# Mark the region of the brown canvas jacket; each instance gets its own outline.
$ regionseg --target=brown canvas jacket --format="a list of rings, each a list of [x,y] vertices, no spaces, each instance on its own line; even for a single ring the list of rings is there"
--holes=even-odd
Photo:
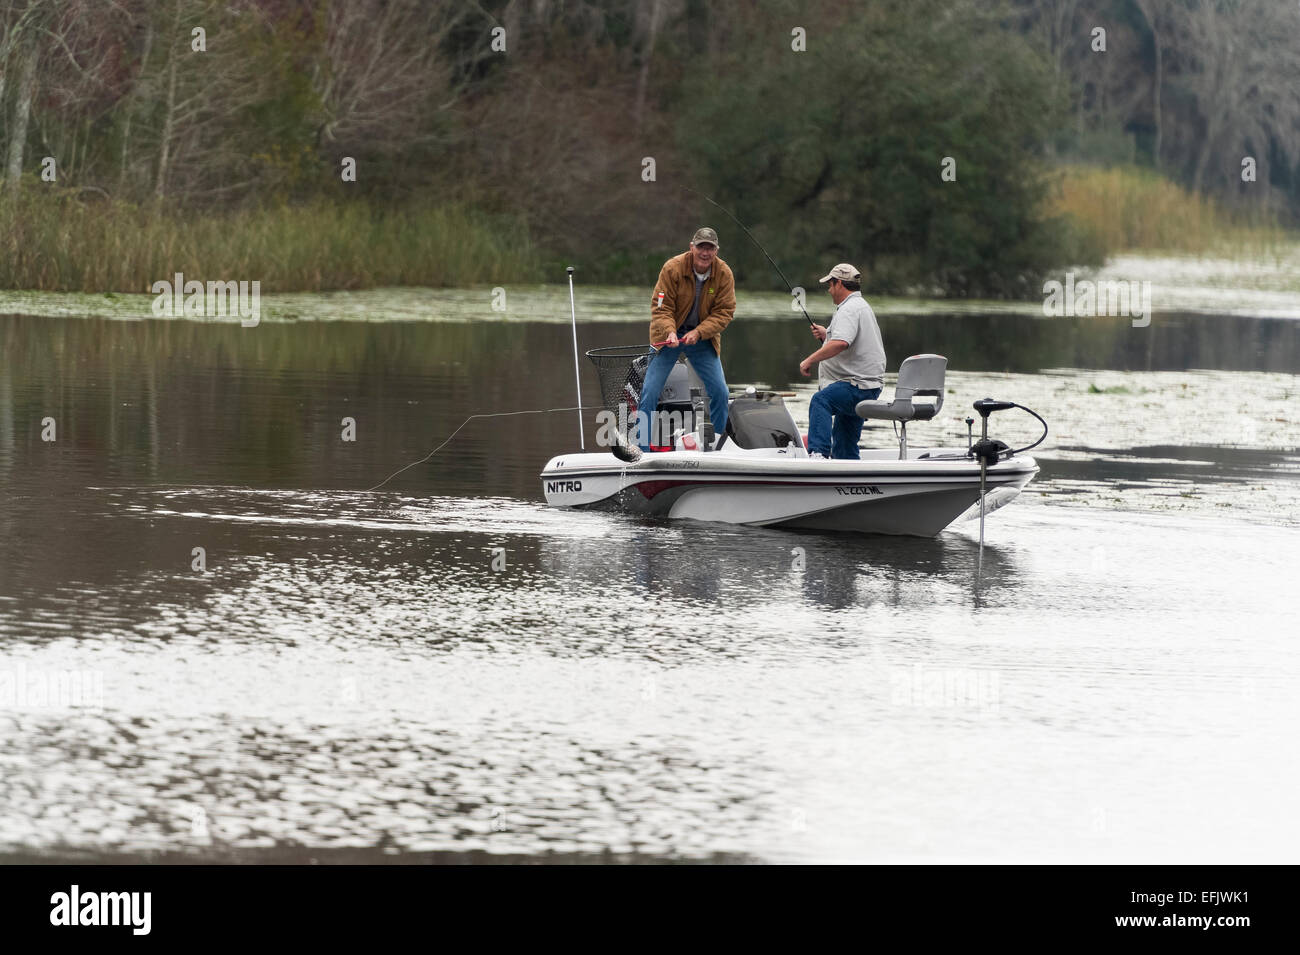
[[[688,251],[668,260],[661,269],[652,297],[652,312],[649,332],[651,344],[664,341],[687,317],[694,301],[695,283],[692,252]],[[721,353],[721,333],[733,319],[736,305],[733,273],[721,258],[715,256],[711,274],[701,293],[699,333],[700,339],[710,341],[719,357]]]

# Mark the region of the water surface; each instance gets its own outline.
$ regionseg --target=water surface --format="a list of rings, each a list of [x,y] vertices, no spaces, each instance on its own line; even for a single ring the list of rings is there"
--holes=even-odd
[[[18,857],[410,860],[508,858],[835,860],[1284,861],[1300,847],[1290,752],[1300,684],[1290,593],[1299,563],[1300,424],[1294,323],[1221,316],[1168,316],[1142,331],[1123,321],[1061,322],[1011,315],[897,314],[882,320],[889,356],[939,350],[953,361],[942,417],[911,436],[963,442],[970,400],[988,394],[1032,405],[1054,426],[1029,493],[990,519],[983,557],[971,523],[927,540],[801,534],[695,523],[660,524],[545,508],[536,474],[549,456],[577,444],[573,412],[474,420],[441,452],[374,494],[363,490],[429,452],[472,414],[571,406],[574,370],[567,328],[550,321],[207,323],[12,316],[0,319],[0,671],[50,694],[0,698],[0,851]],[[796,389],[795,415],[804,416],[809,391],[793,367],[812,345],[802,321],[754,318],[726,335],[728,379]],[[638,340],[622,313],[580,327],[583,348]],[[1006,416],[997,433],[1015,444],[1037,436],[1033,421]],[[89,699],[58,699],[60,678],[88,674]],[[584,403],[596,404],[595,379],[584,370]],[[889,429],[871,428],[866,441],[888,447]],[[40,440],[45,417],[56,420],[57,441]],[[356,441],[342,441],[343,417],[355,420]]]

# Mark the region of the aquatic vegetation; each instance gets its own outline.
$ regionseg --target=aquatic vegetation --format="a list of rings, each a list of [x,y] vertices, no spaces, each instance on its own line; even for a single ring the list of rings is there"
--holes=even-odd
[[[1296,239],[1278,224],[1276,217],[1259,210],[1247,211],[1229,209],[1207,196],[1186,189],[1152,171],[1130,166],[1107,168],[1071,166],[1063,170],[1055,203],[1057,211],[1072,218],[1090,242],[1109,254],[1133,250],[1200,253],[1213,252],[1232,257],[1275,253]]]
[[[1112,386],[1103,388],[1099,388],[1095,383],[1090,383],[1088,389],[1088,394],[1133,394],[1134,392],[1126,386]]]

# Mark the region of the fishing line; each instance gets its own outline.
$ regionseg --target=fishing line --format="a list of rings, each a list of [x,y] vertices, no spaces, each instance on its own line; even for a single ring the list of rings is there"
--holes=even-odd
[[[576,411],[580,413],[584,410],[581,406],[573,407],[529,410],[497,413],[471,415],[463,421],[451,435],[424,457],[407,465],[390,475],[378,484],[365,491],[374,492],[402,473],[427,461],[450,442],[470,421],[481,418]],[[680,186],[685,190],[701,197],[719,209],[735,222],[760,251],[776,271],[790,292],[794,294],[794,288],[780,268],[753,234],[734,214],[710,197],[690,187]],[[801,304],[800,309],[811,327],[815,324]],[[660,347],[669,343],[665,342],[655,343],[655,347]]]
[[[475,414],[468,417],[443,442],[422,458],[405,466],[392,474],[375,486],[366,489],[366,493],[375,491],[382,487],[398,475],[418,465],[426,462],[445,446],[472,420],[481,418],[576,411],[581,412],[585,409],[581,406],[573,407],[527,410],[496,413]]]
[[[690,187],[680,186],[684,190],[701,197],[722,211],[737,224],[764,255],[776,271],[792,295],[794,294],[794,288],[780,268],[746,226],[730,211],[710,197]],[[800,309],[811,327],[815,324],[801,303]]]

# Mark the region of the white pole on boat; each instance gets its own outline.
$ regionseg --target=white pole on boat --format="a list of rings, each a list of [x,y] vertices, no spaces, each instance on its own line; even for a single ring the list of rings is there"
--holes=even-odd
[[[576,326],[576,308],[574,300],[573,274],[575,270],[573,266],[566,267],[570,294],[574,360],[575,366],[575,382],[577,393],[578,419],[580,442],[580,447],[585,453],[585,436],[583,426],[581,400],[580,370],[578,352]]]

